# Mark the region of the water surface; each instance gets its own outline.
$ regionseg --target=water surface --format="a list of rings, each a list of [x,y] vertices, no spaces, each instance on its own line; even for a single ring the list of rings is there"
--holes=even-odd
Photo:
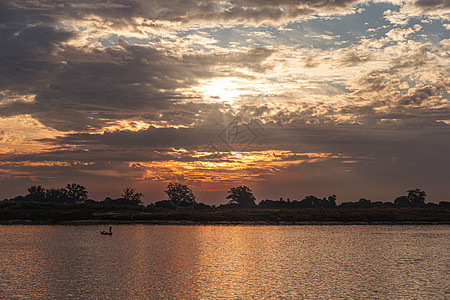
[[[113,236],[102,236],[99,232],[108,226],[15,226],[0,226],[0,298],[15,299],[91,299],[98,298],[121,299],[275,299],[279,298],[306,299],[450,299],[450,226],[443,225],[409,226],[197,226],[113,225]]]

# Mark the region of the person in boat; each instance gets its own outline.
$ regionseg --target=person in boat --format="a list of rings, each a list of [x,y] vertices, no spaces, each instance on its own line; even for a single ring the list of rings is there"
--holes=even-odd
[[[108,235],[112,235],[112,226],[109,227],[109,232],[105,231],[101,231],[101,234]]]

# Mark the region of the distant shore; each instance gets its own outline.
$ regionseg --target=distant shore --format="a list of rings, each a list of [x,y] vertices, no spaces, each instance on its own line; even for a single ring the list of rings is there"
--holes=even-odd
[[[436,224],[450,224],[450,207],[399,208],[320,208],[278,209],[249,208],[245,209],[211,209],[189,210],[171,210],[160,208],[138,206],[137,207],[79,204],[65,204],[25,202],[21,203],[7,202],[0,202],[0,224],[4,225],[13,224],[56,224],[79,225],[131,224],[172,225],[355,225]]]
[[[278,222],[256,221],[205,221],[199,222],[182,220],[176,221],[172,220],[162,221],[155,221],[151,220],[147,221],[129,221],[107,220],[76,220],[66,221],[44,220],[6,220],[0,221],[0,225],[161,225],[200,226],[235,226],[239,225],[246,226],[301,226],[322,225],[326,226],[337,225],[450,225],[450,221],[406,221],[396,222],[390,221],[376,222],[354,221],[356,222],[320,221],[310,221],[288,222],[282,221]]]

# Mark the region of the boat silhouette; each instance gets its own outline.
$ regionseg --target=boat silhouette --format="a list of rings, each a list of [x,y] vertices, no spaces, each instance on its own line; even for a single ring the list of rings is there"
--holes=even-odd
[[[99,232],[103,235],[112,235],[112,226],[109,227],[109,232],[105,231],[104,231]]]

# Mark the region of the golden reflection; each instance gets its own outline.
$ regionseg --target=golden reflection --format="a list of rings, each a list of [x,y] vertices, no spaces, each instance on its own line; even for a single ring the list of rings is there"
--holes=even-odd
[[[418,299],[445,299],[448,266],[444,263],[449,237],[448,229],[441,226],[322,226],[172,226],[114,225],[112,236],[100,236],[99,232],[106,226],[26,226],[0,226],[0,299],[63,299],[67,298],[80,299],[96,298],[107,299],[329,299],[397,299],[416,294]]]
[[[0,298],[5,299],[41,299],[47,297],[51,297],[50,292],[55,289],[55,281],[49,280],[49,275],[53,274],[53,265],[48,262],[53,262],[54,256],[47,252],[54,241],[56,228],[51,226],[39,226],[20,225],[16,226],[0,226],[0,241],[2,257],[0,259],[0,268],[3,272],[0,276]],[[10,284],[5,285],[8,281]]]
[[[198,264],[200,267],[198,275],[199,286],[198,291],[200,298],[206,298],[219,289],[222,297],[236,297],[241,298],[247,294],[250,285],[249,280],[255,273],[254,266],[257,266],[261,258],[260,253],[256,253],[254,248],[255,244],[255,237],[251,227],[241,226],[233,226],[225,228],[215,227],[200,227],[196,228],[197,240],[199,241]]]

